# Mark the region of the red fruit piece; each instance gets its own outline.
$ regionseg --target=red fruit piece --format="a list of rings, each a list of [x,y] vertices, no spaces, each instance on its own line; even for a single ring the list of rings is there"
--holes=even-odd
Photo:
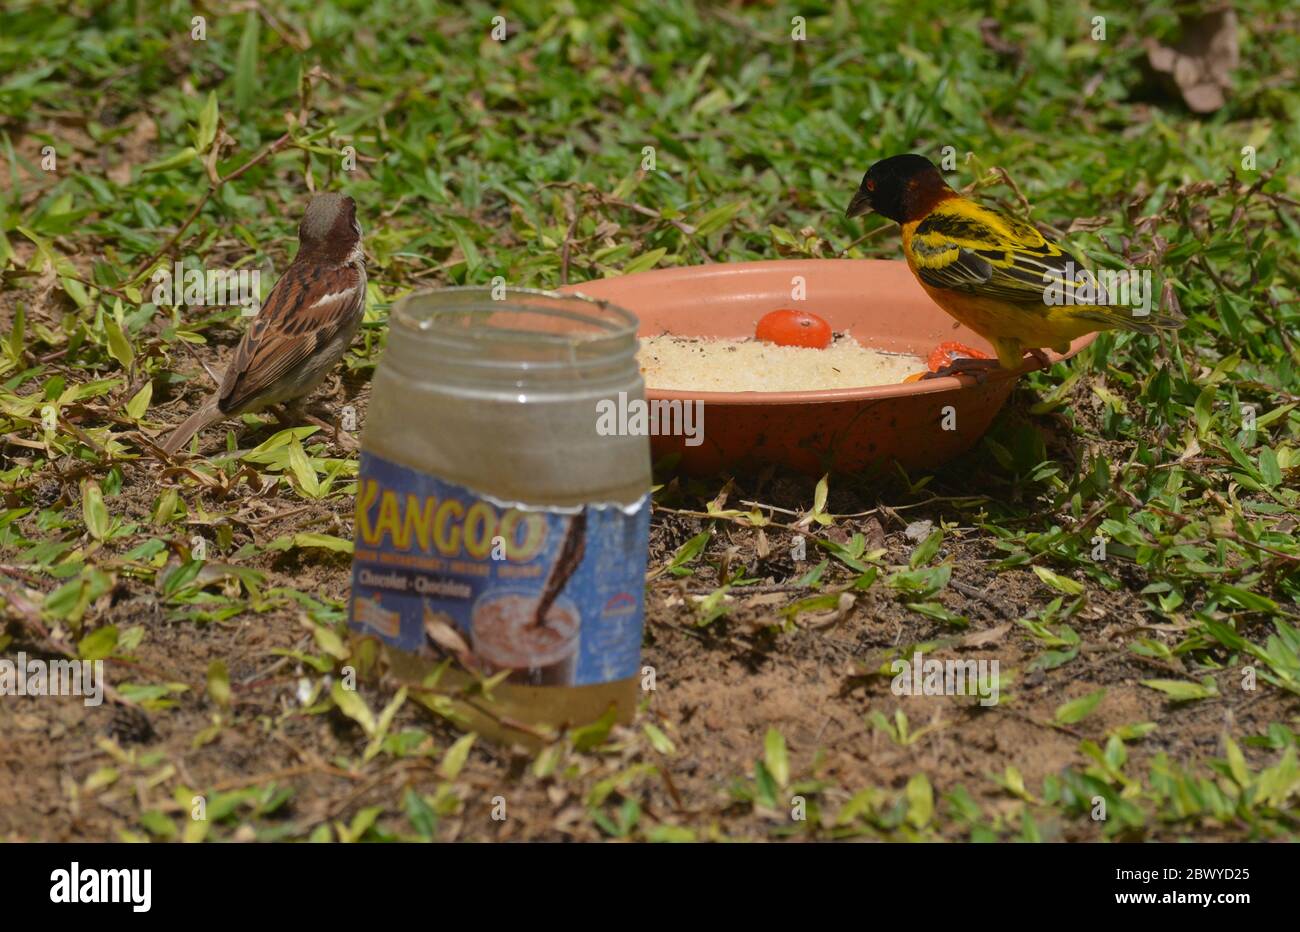
[[[931,354],[928,360],[928,367],[931,372],[936,372],[949,365],[957,358],[989,359],[994,358],[988,354],[954,341],[948,341],[939,344]]]
[[[812,313],[790,309],[778,309],[767,314],[760,319],[756,328],[756,336],[758,340],[784,346],[793,346],[823,349],[830,345],[833,335],[830,325],[822,318]]]

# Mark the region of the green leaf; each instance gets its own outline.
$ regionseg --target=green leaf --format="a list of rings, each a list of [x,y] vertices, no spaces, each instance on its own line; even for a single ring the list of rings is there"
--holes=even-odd
[[[120,775],[118,769],[111,767],[102,767],[93,772],[86,780],[82,788],[85,793],[92,794],[99,790],[111,785],[118,780]]]
[[[605,742],[616,720],[616,707],[611,705],[601,718],[587,725],[582,726],[573,730],[571,736],[573,747],[580,752],[590,750]]]
[[[1270,488],[1275,488],[1281,484],[1283,477],[1276,454],[1272,448],[1265,446],[1260,449],[1258,456],[1259,471],[1265,485]]]
[[[18,359],[25,346],[25,310],[22,303],[18,303],[15,308],[13,326],[10,332],[7,343],[8,355],[14,359]],[[4,266],[3,256],[0,254],[0,269]],[[0,243],[5,239],[0,234]]]
[[[761,804],[770,808],[775,808],[777,804],[778,785],[763,761],[756,761],[754,769],[756,795]]]
[[[282,552],[293,549],[308,548],[315,548],[324,549],[336,552],[349,553],[353,552],[353,542],[336,536],[317,532],[302,532],[289,536],[278,537],[267,545],[267,549]]]
[[[320,496],[320,485],[315,471],[311,465],[299,440],[295,436],[288,446],[288,465],[297,480],[300,489],[307,497],[316,498]]]
[[[1230,600],[1248,611],[1254,611],[1276,613],[1279,608],[1278,604],[1273,600],[1243,588],[1227,584],[1217,583],[1211,586],[1211,590],[1218,596]]]
[[[470,732],[458,739],[446,752],[439,766],[439,772],[445,779],[453,781],[458,777],[468,757],[470,751],[477,737],[476,733]]]
[[[786,617],[793,618],[804,612],[813,611],[824,611],[838,608],[841,593],[828,593],[821,595],[811,596],[794,602],[782,609],[781,614]]]
[[[819,538],[814,538],[815,544],[828,551],[841,562],[858,573],[867,573],[878,568],[869,566],[861,561],[845,546],[835,541]]]
[[[1255,422],[1256,429],[1261,428],[1285,416],[1299,404],[1298,402],[1291,402],[1274,409],[1258,417]]]
[[[176,836],[177,830],[172,819],[160,811],[152,808],[141,813],[140,818],[140,824],[152,835],[159,838],[168,839]]]
[[[1300,784],[1300,769],[1297,765],[1297,754],[1295,745],[1286,748],[1277,764],[1262,771],[1258,774],[1255,797],[1274,807],[1281,807],[1286,799],[1291,798]]]
[[[621,271],[624,276],[650,270],[667,254],[667,248],[657,248],[644,253],[626,264]]]
[[[927,617],[959,627],[965,627],[969,625],[969,617],[953,612],[938,602],[917,601],[908,603],[908,608]]]
[[[690,575],[692,571],[685,565],[695,560],[705,548],[711,536],[711,532],[706,530],[694,536],[678,548],[668,566],[668,571],[676,576]]]
[[[792,233],[785,228],[773,225],[769,225],[769,231],[773,238],[778,244],[793,247],[797,247],[801,244]]]
[[[646,723],[642,728],[652,746],[657,752],[666,756],[671,756],[675,754],[675,746],[663,731],[651,723]]]
[[[198,153],[195,147],[189,146],[172,156],[162,160],[146,165],[141,169],[142,173],[162,172],[182,167],[197,157]]]
[[[1156,730],[1158,726],[1153,722],[1141,722],[1121,725],[1114,729],[1113,734],[1122,741],[1130,742],[1140,740]]]
[[[109,352],[113,359],[120,363],[124,369],[129,369],[134,359],[134,353],[129,341],[123,332],[119,323],[113,315],[105,314],[103,318]],[[117,305],[120,309],[120,300]]]
[[[664,824],[657,824],[645,830],[646,840],[655,843],[693,843],[698,839],[694,830],[683,826],[676,826]]]
[[[1127,406],[1124,399],[1099,384],[1094,383],[1091,387],[1093,393],[1099,397],[1111,410],[1120,413],[1126,412]],[[1010,453],[1004,449],[1004,453],[1009,461],[1011,461]],[[1003,456],[998,456],[999,462],[1002,462]],[[1006,468],[1006,463],[1001,464]]]
[[[822,523],[830,523],[822,520],[826,515],[826,505],[828,498],[829,487],[828,474],[822,476],[820,480],[816,483],[812,515]]]
[[[765,752],[764,763],[778,786],[783,788],[787,785],[789,778],[789,767],[788,756],[785,741],[781,733],[774,728],[769,728],[765,737]]]
[[[1066,703],[1057,708],[1055,714],[1055,720],[1058,724],[1067,725],[1077,723],[1093,712],[1106,693],[1106,689],[1102,688],[1075,700]]]
[[[218,127],[219,109],[217,97],[215,91],[210,91],[199,116],[196,139],[196,147],[199,152],[206,152],[212,144],[216,137]]]
[[[60,284],[66,294],[81,308],[86,308],[90,303],[89,297],[85,289],[80,282],[73,278],[66,276],[60,278]]]
[[[337,707],[348,717],[352,719],[360,725],[367,736],[372,736],[376,732],[377,723],[373,714],[357,691],[347,689],[340,680],[335,680],[331,687],[331,695]]]
[[[231,690],[227,665],[223,660],[218,659],[211,662],[207,671],[207,694],[219,708],[228,709],[231,701]]]
[[[86,480],[82,486],[82,505],[83,519],[88,531],[94,539],[102,541],[108,532],[110,524],[110,518],[103,498],[102,491],[98,483],[92,480]]]
[[[907,820],[917,829],[923,828],[930,823],[933,816],[934,806],[933,789],[928,779],[924,773],[917,773],[910,778],[906,786],[905,795],[908,802]]]
[[[408,787],[403,800],[404,808],[409,822],[423,840],[428,841],[432,840],[438,824],[438,815],[421,794]]]
[[[318,647],[326,654],[339,660],[345,660],[349,658],[350,652],[343,640],[334,630],[324,625],[317,624],[312,626],[312,633]]]
[[[119,637],[118,628],[112,624],[97,629],[83,637],[78,643],[78,654],[81,659],[91,661],[104,659],[110,656],[117,646]]]
[[[1198,396],[1194,404],[1194,413],[1197,426],[1197,435],[1199,439],[1205,439],[1213,418],[1213,406],[1217,391],[1216,386],[1212,384],[1206,386]]]
[[[1001,779],[994,775],[993,779],[1015,796],[1029,802],[1034,802],[1035,798],[1028,790],[1024,782],[1023,774],[1013,765],[1008,764],[1005,768]]]
[[[950,580],[953,565],[947,561],[936,566],[898,572],[889,577],[885,582],[889,587],[919,598],[926,598],[946,588]]]
[[[119,693],[128,700],[140,703],[149,709],[163,709],[173,707],[176,703],[164,697],[188,691],[189,687],[184,683],[144,684],[123,683],[118,686]]]
[[[246,16],[237,54],[234,81],[235,99],[236,107],[241,114],[247,111],[254,98],[257,81],[257,62],[260,16],[255,9],[249,11]]]
[[[1084,585],[1075,580],[1062,576],[1043,566],[1033,565],[1032,568],[1034,572],[1043,583],[1062,594],[1074,596],[1081,595],[1086,591]]]
[[[1263,481],[1254,463],[1232,436],[1226,435],[1220,439],[1221,446],[1230,456],[1245,472],[1249,478],[1258,481]]]
[[[168,489],[161,494],[151,516],[151,521],[156,525],[163,525],[169,523],[176,513],[179,505],[179,493],[175,487]]]
[[[137,393],[127,402],[125,410],[128,417],[137,421],[143,417],[151,402],[153,390],[152,381],[147,381]]]
[[[705,627],[728,613],[729,606],[727,601],[730,585],[717,588],[695,603],[695,609],[697,617],[696,624],[700,627]]]
[[[373,826],[384,808],[380,806],[371,806],[357,812],[349,826],[345,827],[339,823],[335,823],[335,827],[340,836],[340,841],[347,843],[355,843],[361,840]]]
[[[363,760],[368,761],[374,758],[380,751],[396,714],[405,702],[408,694],[407,689],[403,685],[381,712],[370,741],[363,755]]]
[[[1158,690],[1167,694],[1176,702],[1191,701],[1214,697],[1218,695],[1217,687],[1212,679],[1208,677],[1201,684],[1177,680],[1157,679],[1140,681],[1142,685]]]
[[[1225,735],[1224,740],[1226,756],[1230,772],[1235,782],[1243,789],[1247,788],[1252,782],[1251,775],[1243,754],[1238,745],[1229,736]]]
[[[909,565],[913,569],[929,564],[939,550],[943,540],[943,531],[939,528],[935,528],[914,550],[909,560]]]
[[[824,559],[805,574],[793,583],[794,586],[804,588],[816,588],[829,565],[829,559]]]
[[[746,201],[737,201],[719,206],[706,213],[695,225],[697,235],[702,237],[711,234],[731,221],[745,205]]]

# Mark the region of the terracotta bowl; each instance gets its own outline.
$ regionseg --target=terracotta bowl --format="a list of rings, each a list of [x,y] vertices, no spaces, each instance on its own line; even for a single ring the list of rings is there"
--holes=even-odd
[[[703,443],[692,447],[676,436],[652,437],[654,459],[678,453],[682,472],[704,476],[776,462],[805,473],[852,472],[898,463],[910,471],[932,469],[972,447],[984,433],[1020,375],[1042,367],[1028,357],[1019,371],[994,371],[982,384],[966,375],[884,386],[793,392],[688,392],[647,389],[647,399],[704,401]],[[660,270],[566,286],[559,290],[611,301],[638,315],[640,336],[662,334],[734,338],[752,337],[759,317],[783,306],[805,309],[822,316],[836,332],[847,330],[861,343],[882,350],[911,353],[925,359],[940,342],[957,341],[993,355],[989,343],[951,318],[926,295],[902,260],[793,260],[697,266]],[[1095,338],[1092,334],[1076,340],[1064,357],[1048,351],[1052,362],[1075,355]],[[803,276],[806,301],[790,300],[796,276]],[[953,429],[943,429],[948,406]]]

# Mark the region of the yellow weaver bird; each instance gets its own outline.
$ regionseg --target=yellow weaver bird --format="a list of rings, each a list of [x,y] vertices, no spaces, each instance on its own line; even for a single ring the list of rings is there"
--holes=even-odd
[[[1092,273],[1030,224],[961,196],[947,185],[936,167],[922,155],[904,154],[878,161],[869,169],[846,211],[850,219],[872,210],[901,225],[903,250],[910,268],[926,292],[945,312],[992,343],[1002,368],[1018,369],[1026,349],[1046,363],[1039,350],[1046,348],[1065,353],[1073,339],[1091,332],[1117,329],[1149,334],[1182,326],[1182,319],[1150,313],[1135,317],[1133,307],[1110,305],[1105,291],[1099,288]],[[1093,297],[1090,303],[1048,303],[1052,291]]]

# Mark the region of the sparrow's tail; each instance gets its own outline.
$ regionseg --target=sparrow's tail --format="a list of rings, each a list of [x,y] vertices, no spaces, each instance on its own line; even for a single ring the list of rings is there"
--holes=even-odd
[[[177,428],[169,434],[161,446],[163,450],[169,454],[174,453],[182,447],[198,432],[206,427],[223,419],[225,416],[218,408],[215,400],[210,400],[201,407],[189,417]]]

